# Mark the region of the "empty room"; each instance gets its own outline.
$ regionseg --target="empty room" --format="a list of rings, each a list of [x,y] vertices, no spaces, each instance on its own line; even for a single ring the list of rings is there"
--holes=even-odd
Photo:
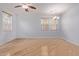
[[[79,56],[79,3],[0,3],[0,56]]]

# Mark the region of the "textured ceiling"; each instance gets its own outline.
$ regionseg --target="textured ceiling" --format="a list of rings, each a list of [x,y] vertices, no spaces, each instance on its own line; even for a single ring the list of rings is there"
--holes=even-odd
[[[66,4],[62,3],[34,3],[33,5],[37,7],[37,10],[36,10],[31,13],[40,13],[46,15],[60,15],[67,11],[73,4],[68,4],[64,3]],[[28,12],[25,12],[23,8],[15,8],[13,7],[20,4],[18,3],[0,3],[0,11],[4,11],[2,10],[7,11],[8,11],[15,14],[24,14]]]

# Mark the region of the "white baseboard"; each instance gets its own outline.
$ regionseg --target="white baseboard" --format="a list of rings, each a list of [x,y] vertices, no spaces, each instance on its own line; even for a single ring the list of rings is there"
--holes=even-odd
[[[18,36],[15,38],[60,38],[62,37],[56,36]]]
[[[71,40],[64,40],[75,45],[79,46],[79,43],[75,42]]]
[[[63,39],[63,37],[53,36],[18,36],[15,38],[59,38]]]
[[[0,45],[1,45],[5,44],[15,39],[16,39],[16,37],[11,37],[13,38],[9,38],[7,41],[0,43]]]

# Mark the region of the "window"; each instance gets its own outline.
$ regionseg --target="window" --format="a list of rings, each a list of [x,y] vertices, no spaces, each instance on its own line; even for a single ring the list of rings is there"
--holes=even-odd
[[[8,32],[12,31],[12,15],[4,11],[2,11],[2,28],[3,32]]]
[[[56,16],[52,17],[52,19],[50,21],[50,30],[52,31],[56,31],[57,29],[57,17]]]
[[[57,19],[60,19],[56,16],[51,17],[53,18],[43,18],[41,19],[41,23],[42,31],[48,31],[48,30],[52,31],[56,31],[57,29]]]
[[[49,23],[48,25],[48,19],[47,18],[43,18],[42,20],[41,18],[41,23],[42,31],[48,31],[48,27]]]

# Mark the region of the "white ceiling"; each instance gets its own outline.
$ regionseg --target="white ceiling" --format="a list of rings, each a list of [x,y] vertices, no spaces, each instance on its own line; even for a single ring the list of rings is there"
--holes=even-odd
[[[67,11],[73,4],[59,3],[34,3],[33,5],[37,7],[37,10],[36,10],[31,13],[40,13],[46,15],[53,15],[51,14],[56,15],[54,14],[59,15],[60,15]],[[2,10],[6,11],[17,14],[23,14],[28,13],[23,10],[25,9],[20,8],[15,8],[13,7],[20,4],[18,3],[0,3],[0,11],[4,11]]]

